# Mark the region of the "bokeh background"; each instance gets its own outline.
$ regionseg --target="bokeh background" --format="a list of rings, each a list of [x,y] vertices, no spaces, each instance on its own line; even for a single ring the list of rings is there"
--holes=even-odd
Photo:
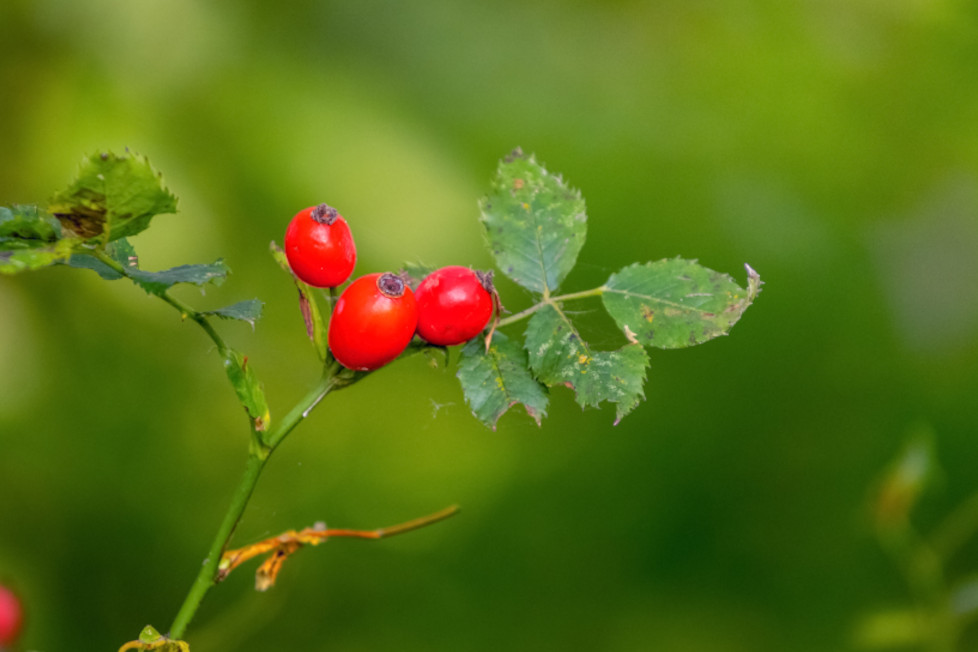
[[[589,239],[564,290],[591,288],[628,263],[682,255],[743,280],[745,261],[761,272],[765,290],[729,336],[690,350],[653,353],[644,403],[615,428],[612,409],[580,411],[568,391],[555,391],[542,429],[514,410],[491,432],[468,414],[452,368],[430,369],[422,358],[404,361],[331,398],[275,453],[237,535],[239,544],[323,519],[332,526],[370,528],[396,523],[458,502],[464,512],[443,525],[379,543],[338,540],[294,557],[271,592],[255,594],[249,566],[210,594],[188,635],[194,650],[681,650],[693,652],[850,649],[865,614],[911,604],[911,592],[872,536],[870,489],[911,432],[930,431],[943,472],[918,512],[924,530],[978,489],[978,55],[978,4],[954,0],[778,0],[307,2],[164,0],[3,0],[0,11],[0,204],[42,202],[72,178],[84,153],[128,147],[148,155],[180,199],[180,214],[162,217],[133,241],[147,270],[223,258],[235,272],[221,288],[179,292],[200,308],[260,297],[267,311],[255,330],[233,322],[220,328],[261,374],[275,415],[284,413],[319,374],[290,282],[266,253],[296,210],[326,200],[350,219],[359,249],[358,273],[396,268],[404,261],[489,267],[475,206],[502,156],[520,145],[583,191],[589,211]],[[28,606],[24,650],[114,650],[149,622],[166,629],[195,574],[243,466],[248,434],[217,357],[204,334],[131,285],[105,282],[87,271],[58,268],[0,280],[0,581],[18,589]],[[514,311],[529,304],[529,296],[503,282],[503,301]],[[973,548],[956,562],[956,575],[978,571]]]

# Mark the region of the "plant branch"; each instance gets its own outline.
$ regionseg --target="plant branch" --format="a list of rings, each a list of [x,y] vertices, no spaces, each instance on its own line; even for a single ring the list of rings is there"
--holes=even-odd
[[[323,525],[306,528],[300,531],[290,530],[279,535],[233,550],[225,551],[219,565],[217,581],[222,581],[236,568],[256,557],[268,555],[256,572],[256,589],[263,592],[274,585],[278,573],[286,559],[304,546],[316,546],[330,538],[343,537],[376,540],[416,530],[438,522],[455,515],[459,510],[458,506],[453,505],[438,512],[390,527],[372,530],[328,529]]]
[[[183,302],[170,295],[169,291],[164,291],[155,295],[179,311],[183,318],[190,318],[200,326],[215,344],[222,359],[227,356],[228,348],[222,337],[213,327],[207,317]],[[110,256],[103,249],[99,248],[87,253],[95,256],[98,260],[109,267],[114,271],[131,280],[128,269]]]
[[[606,290],[606,286],[601,286],[593,289],[577,292],[554,296],[544,296],[543,300],[532,306],[520,312],[500,320],[496,327],[502,327],[519,321],[533,314],[547,305],[554,305],[560,302],[586,298],[602,295]]]
[[[317,385],[305,395],[272,431],[265,433],[265,438],[258,446],[253,445],[249,453],[244,474],[232,497],[231,502],[212,542],[203,564],[169,631],[169,635],[174,638],[181,638],[207,592],[219,581],[219,564],[258,481],[264,465],[271,454],[282,441],[312,410],[329,392],[352,382],[345,379],[338,364],[328,368]]]
[[[274,450],[294,428],[306,418],[329,392],[357,381],[367,374],[346,370],[329,357],[322,378],[270,432],[258,432],[254,420],[250,420],[252,439],[244,473],[232,496],[230,503],[209,548],[208,553],[193,583],[170,628],[170,636],[176,639],[181,638],[206,594],[219,579],[219,564],[250,499],[266,462]],[[221,357],[226,360],[232,352],[205,315],[176,298],[167,291],[154,294],[180,312],[183,318],[190,318],[200,326],[215,344]],[[127,268],[100,248],[90,252],[104,264],[122,276],[132,279]]]
[[[172,638],[181,639],[205,595],[215,583],[215,578],[220,560],[252,494],[268,456],[249,454],[245,471],[211,545],[201,568],[188,594],[180,608],[169,630],[169,634]]]

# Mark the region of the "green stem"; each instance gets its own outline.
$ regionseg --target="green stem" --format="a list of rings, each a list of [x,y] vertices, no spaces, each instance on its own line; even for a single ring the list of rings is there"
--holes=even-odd
[[[245,472],[232,498],[231,502],[208,552],[207,556],[189,592],[170,627],[169,634],[172,638],[181,639],[205,595],[214,584],[220,560],[252,494],[268,456],[254,453],[249,454]]]
[[[181,301],[171,296],[167,290],[155,296],[157,296],[180,312],[183,318],[189,318],[196,322],[205,332],[215,344],[222,359],[227,356],[228,348],[225,342],[213,327],[205,316]],[[110,256],[102,249],[96,249],[90,253],[103,263],[121,275],[129,278],[129,270]]]
[[[273,451],[297,425],[303,421],[328,393],[357,381],[367,374],[344,369],[328,354],[322,378],[271,431],[263,433],[256,430],[254,421],[250,420],[252,438],[245,470],[211,544],[207,555],[169,630],[169,635],[177,640],[182,637],[208,591],[216,584],[220,561],[249,502],[265,464]],[[156,295],[180,312],[183,318],[190,318],[200,326],[215,344],[222,359],[227,359],[231,350],[204,315],[164,291]],[[129,270],[101,249],[90,252],[103,263],[121,275],[129,278]],[[335,301],[335,290],[330,289],[331,310]]]
[[[334,361],[325,368],[324,374],[319,383],[309,391],[273,429],[264,434],[263,443],[271,451],[275,449],[290,432],[302,422],[328,393],[352,383],[355,379],[351,377],[352,372],[347,371]]]
[[[181,639],[207,592],[215,585],[220,560],[230,541],[257,483],[265,463],[275,449],[296,426],[301,423],[328,393],[353,382],[340,373],[338,364],[328,368],[319,383],[307,393],[273,430],[266,434],[261,446],[253,446],[249,454],[244,475],[234,493],[230,504],[212,542],[207,556],[189,592],[179,610],[169,630],[169,636],[175,639]]]
[[[593,289],[577,292],[554,296],[545,296],[543,300],[527,309],[503,319],[498,322],[497,327],[503,327],[521,320],[531,315],[546,306],[556,304],[560,302],[579,299],[602,295],[607,288],[604,285]]]

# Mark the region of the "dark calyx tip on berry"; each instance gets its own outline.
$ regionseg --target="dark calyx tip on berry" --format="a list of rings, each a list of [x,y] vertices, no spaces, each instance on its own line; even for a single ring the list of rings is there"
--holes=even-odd
[[[388,272],[382,274],[377,281],[377,286],[384,295],[393,298],[403,296],[406,284],[400,276]]]
[[[495,289],[493,283],[493,271],[491,270],[486,271],[474,270],[475,275],[484,289],[491,294],[495,293]]]
[[[321,224],[330,225],[339,217],[338,211],[334,208],[324,203],[321,203],[313,209],[311,215],[312,219]]]

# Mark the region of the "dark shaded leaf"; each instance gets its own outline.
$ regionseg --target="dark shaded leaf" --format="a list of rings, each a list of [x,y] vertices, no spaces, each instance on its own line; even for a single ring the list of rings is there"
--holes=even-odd
[[[98,237],[103,243],[134,235],[146,229],[154,215],[176,212],[176,198],[163,186],[161,176],[149,163],[145,157],[128,152],[120,156],[107,152],[93,155],[83,162],[78,177],[68,188],[54,195],[49,211],[58,219],[65,230],[87,240]]]
[[[501,333],[495,333],[488,353],[481,338],[469,341],[462,350],[457,373],[467,403],[475,416],[488,426],[494,429],[499,418],[513,405],[522,404],[528,413],[539,425],[546,412],[548,401],[546,389],[537,382],[527,368],[527,353],[517,344]]]
[[[530,319],[526,333],[526,345],[530,366],[539,380],[549,386],[563,384],[575,389],[576,400],[582,407],[597,406],[604,400],[616,403],[616,424],[644,398],[643,388],[648,358],[642,345],[631,343],[615,351],[595,351],[584,341],[567,315],[551,303],[537,311]]]
[[[567,186],[561,177],[551,174],[531,157],[517,149],[500,163],[488,196],[480,202],[481,218],[492,253],[500,270],[523,287],[540,294],[556,290],[573,266],[586,237],[586,221],[585,204],[580,192]]]
[[[602,297],[606,309],[626,334],[644,345],[667,349],[692,346],[726,334],[756,297],[761,284],[758,274],[748,267],[748,289],[743,289],[729,276],[706,268],[693,261],[676,258],[649,263],[632,265],[611,276],[606,284]]]
[[[150,294],[161,294],[174,285],[182,283],[187,283],[199,286],[209,283],[220,285],[230,271],[221,259],[212,264],[183,265],[158,272],[148,272],[137,269],[130,269],[126,275]]]
[[[261,317],[263,306],[263,302],[257,299],[252,299],[239,302],[216,310],[204,311],[200,314],[207,316],[214,316],[225,319],[230,319],[243,321],[248,323],[254,328],[256,321]]]

